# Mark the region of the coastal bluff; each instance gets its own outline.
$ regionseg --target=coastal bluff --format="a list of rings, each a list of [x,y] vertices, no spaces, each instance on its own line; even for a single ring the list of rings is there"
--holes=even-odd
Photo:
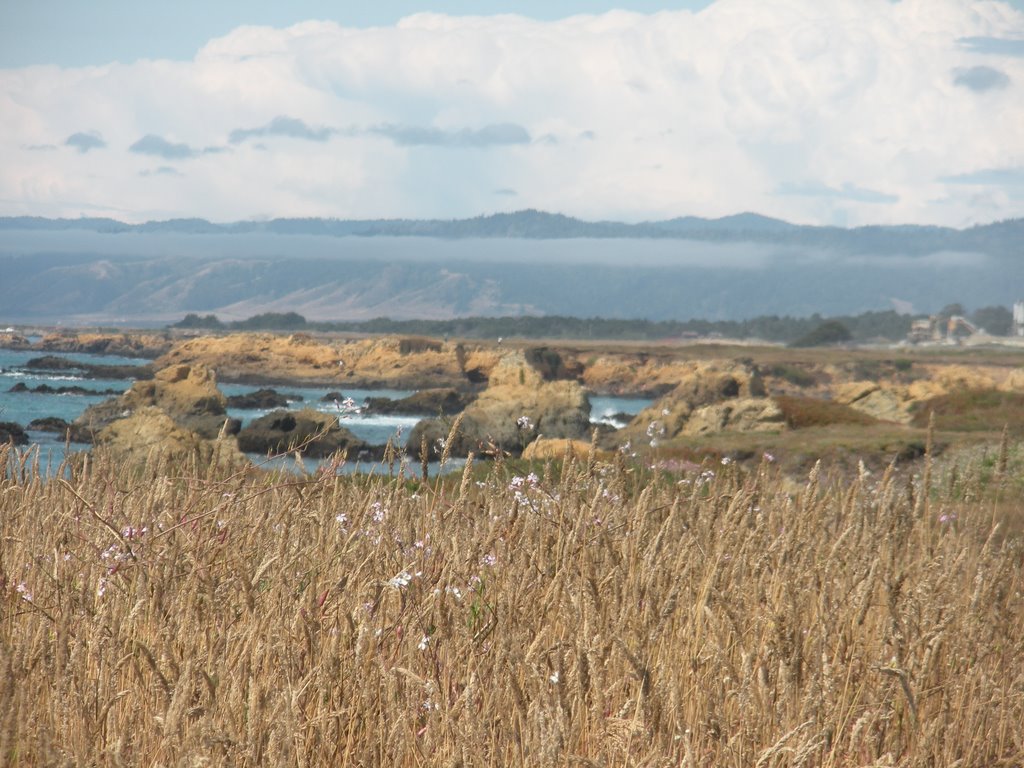
[[[178,364],[203,365],[216,369],[221,380],[271,383],[301,381],[360,388],[390,387],[412,389],[451,387],[462,389],[485,379],[500,357],[494,350],[421,338],[388,337],[373,339],[323,341],[306,334],[281,335],[265,334],[233,334],[225,336],[200,337],[179,342],[155,362],[158,368]]]

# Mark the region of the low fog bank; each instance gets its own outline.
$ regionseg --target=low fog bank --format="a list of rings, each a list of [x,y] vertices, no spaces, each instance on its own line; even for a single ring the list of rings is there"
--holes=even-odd
[[[624,318],[733,320],[771,314],[798,316],[848,314],[910,306],[917,311],[931,311],[956,300],[976,307],[1020,301],[1024,264],[982,253],[947,249],[919,255],[840,252],[821,248],[754,242],[721,243],[689,240],[571,238],[557,239],[378,237],[254,234],[101,233],[86,231],[14,231],[0,232],[0,322],[96,322],[141,324],[179,320],[187,312],[214,313],[228,321],[267,311],[297,311],[311,320],[353,320],[387,316],[396,319],[543,314]]]

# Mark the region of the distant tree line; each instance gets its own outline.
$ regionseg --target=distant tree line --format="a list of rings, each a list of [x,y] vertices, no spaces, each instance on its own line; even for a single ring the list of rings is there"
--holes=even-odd
[[[448,335],[464,338],[523,338],[633,340],[657,340],[692,337],[757,338],[772,342],[809,344],[832,343],[844,341],[898,340],[906,337],[914,317],[889,310],[867,312],[857,315],[825,318],[818,314],[802,317],[769,315],[738,321],[712,321],[695,319],[684,321],[654,321],[638,319],[588,318],[557,316],[471,317],[443,320],[396,320],[381,318],[362,321],[317,322],[308,320],[298,313],[262,313],[244,320],[224,322],[212,314],[188,314],[171,328],[222,331],[266,330],[342,332],[441,336]],[[1011,331],[1012,313],[1005,307],[984,307],[969,315],[960,304],[951,304],[941,310],[940,317],[962,315],[993,335],[1006,335]]]
[[[806,317],[767,315],[739,321],[712,321],[696,319],[684,321],[653,321],[640,319],[586,318],[558,316],[470,317],[442,320],[396,320],[381,318],[362,321],[311,322],[299,313],[262,313],[244,320],[224,322],[212,314],[202,315],[190,313],[170,328],[222,331],[270,330],[444,336],[487,339],[506,338],[594,339],[611,340],[657,340],[692,337],[709,338],[757,338],[774,342],[807,345],[848,341],[899,340],[906,337],[914,317],[889,310],[826,318],[816,314]],[[959,304],[949,304],[937,314],[944,319],[956,314],[967,317],[977,326],[994,335],[1008,335],[1012,325],[1012,313],[1006,307],[994,306],[981,308],[970,314]]]

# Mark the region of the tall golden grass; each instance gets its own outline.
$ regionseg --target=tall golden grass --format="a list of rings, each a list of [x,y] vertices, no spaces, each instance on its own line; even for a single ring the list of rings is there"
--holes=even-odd
[[[1024,765],[1024,607],[1020,542],[1000,534],[992,510],[1007,504],[925,494],[921,479],[890,473],[834,483],[817,470],[800,487],[784,480],[767,461],[753,470],[717,465],[683,477],[647,474],[623,463],[567,462],[532,477],[504,463],[427,483],[385,477],[285,476],[152,461],[140,470],[95,459],[51,480],[11,454],[1,457],[8,474],[0,483],[0,760],[7,765],[268,765],[991,766]]]

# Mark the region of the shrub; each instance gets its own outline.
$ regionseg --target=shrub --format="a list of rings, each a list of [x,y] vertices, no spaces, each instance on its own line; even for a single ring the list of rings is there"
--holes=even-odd
[[[937,429],[956,431],[999,431],[1005,426],[1014,434],[1024,434],[1024,393],[1008,392],[991,389],[976,389],[950,393],[916,404],[912,423],[916,426],[923,427],[927,426],[931,412],[935,413],[935,425]]]
[[[835,320],[825,322],[809,333],[792,342],[790,347],[810,347],[832,345],[848,342],[852,339],[852,335],[846,326]]]
[[[812,372],[798,366],[790,364],[781,363],[773,366],[768,370],[769,375],[779,378],[801,388],[812,386],[818,381]]]
[[[787,426],[795,429],[842,424],[871,424],[878,423],[876,419],[851,407],[831,401],[814,398],[779,396],[774,399],[783,412]]]

